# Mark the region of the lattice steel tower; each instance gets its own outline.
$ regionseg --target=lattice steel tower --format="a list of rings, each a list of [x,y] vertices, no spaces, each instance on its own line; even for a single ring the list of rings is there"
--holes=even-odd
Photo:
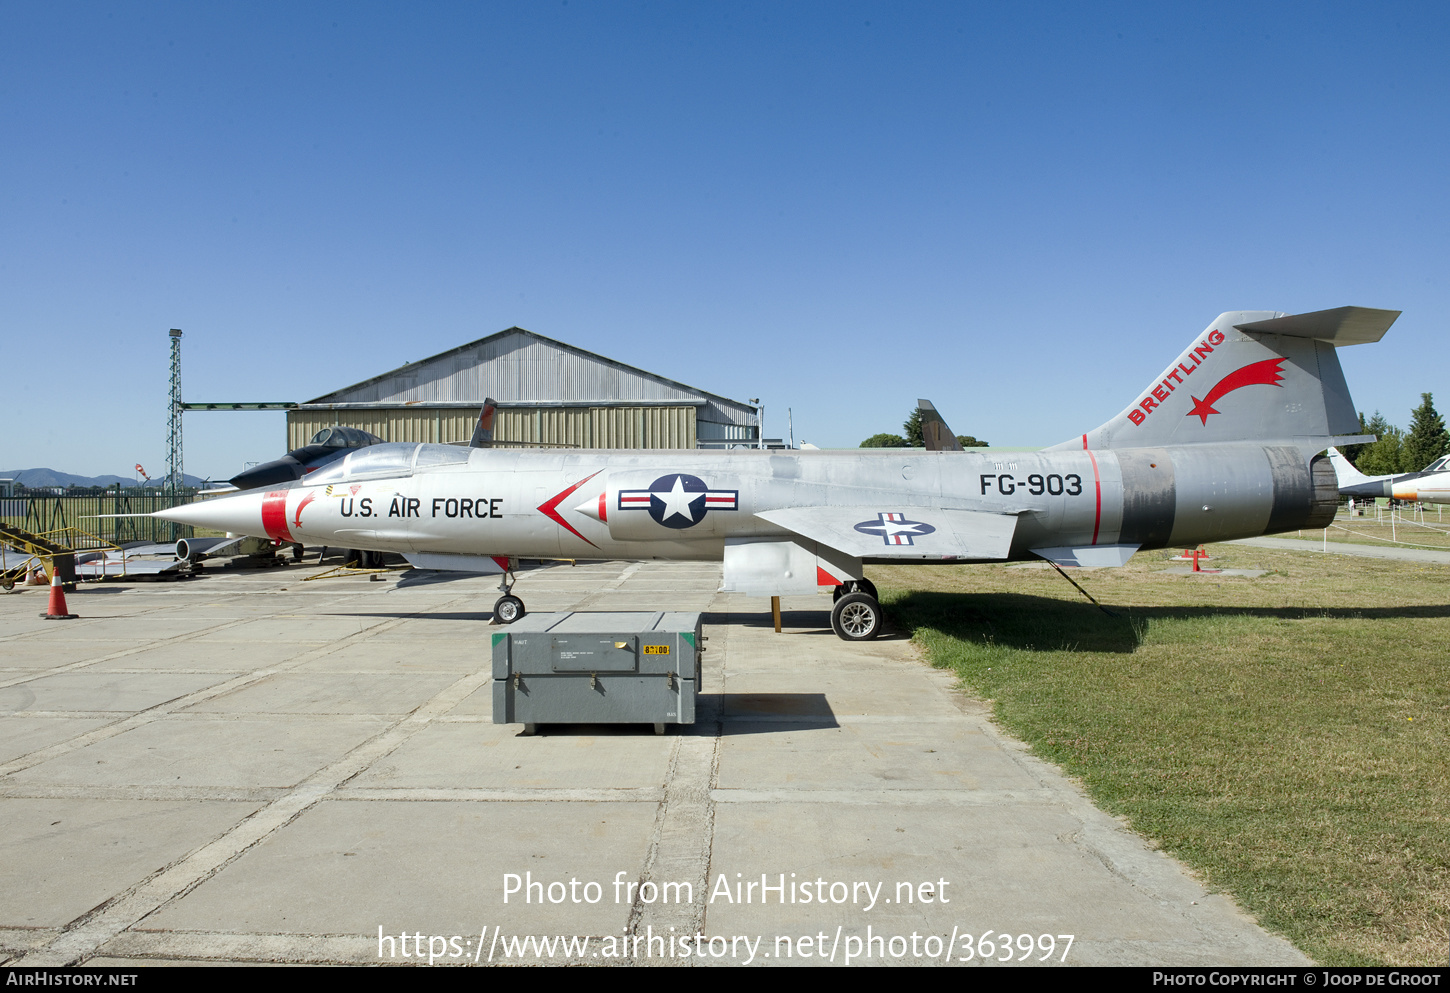
[[[180,329],[171,329],[169,333],[171,353],[169,403],[167,475],[164,491],[172,498],[173,505],[184,485],[183,468],[181,375],[180,343],[183,333]]]

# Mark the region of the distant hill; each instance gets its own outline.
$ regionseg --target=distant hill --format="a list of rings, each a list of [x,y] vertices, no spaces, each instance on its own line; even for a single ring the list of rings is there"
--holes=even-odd
[[[136,487],[138,482],[133,478],[111,475],[89,477],[66,473],[47,468],[32,468],[12,470],[0,470],[0,478],[10,478],[28,488],[80,486],[85,487],[95,486],[108,487],[119,483],[124,488]],[[198,477],[182,474],[186,486],[198,486],[205,482]],[[152,481],[148,486],[155,487],[160,485],[158,481]]]

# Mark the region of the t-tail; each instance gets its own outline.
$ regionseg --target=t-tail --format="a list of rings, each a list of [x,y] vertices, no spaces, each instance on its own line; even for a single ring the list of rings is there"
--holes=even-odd
[[[1264,441],[1292,444],[1307,452],[1361,439],[1359,420],[1336,353],[1337,347],[1379,341],[1401,312],[1350,306],[1298,315],[1259,311],[1226,312],[1220,315],[1118,415],[1094,430],[1055,447],[1103,450]]]

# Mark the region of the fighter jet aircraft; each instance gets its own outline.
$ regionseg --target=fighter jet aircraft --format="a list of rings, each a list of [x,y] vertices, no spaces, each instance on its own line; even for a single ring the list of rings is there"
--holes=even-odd
[[[694,559],[723,561],[723,590],[765,596],[835,590],[832,628],[848,641],[874,637],[882,628],[882,610],[862,567],[879,563],[973,563],[1044,559],[1060,564],[1121,565],[1138,549],[1174,547],[1323,526],[1334,517],[1339,491],[1325,448],[1363,440],[1335,347],[1379,340],[1400,312],[1346,307],[1306,314],[1242,311],[1221,314],[1121,412],[1100,426],[1041,452],[1008,454],[976,451],[524,451],[390,443],[361,448],[288,487],[241,493],[156,513],[162,519],[276,540],[397,551],[421,568],[471,568],[487,559],[564,558]],[[525,614],[505,572],[493,618],[506,624]],[[1069,382],[1076,379],[1067,368],[1040,372],[1037,379]]]
[[[1435,460],[1419,472],[1373,476],[1367,476],[1359,472],[1337,449],[1331,448],[1328,455],[1336,474],[1340,494],[1362,500],[1389,498],[1410,502],[1431,503],[1450,503],[1450,455]]]

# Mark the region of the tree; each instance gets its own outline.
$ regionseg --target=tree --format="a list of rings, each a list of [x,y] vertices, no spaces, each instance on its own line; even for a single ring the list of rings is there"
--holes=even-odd
[[[982,447],[989,447],[989,442],[978,439],[970,435],[958,435],[956,438],[958,442],[963,448]]]
[[[899,435],[886,433],[880,433],[870,437],[862,442],[859,447],[864,448],[900,448],[909,447],[906,439]]]
[[[1358,457],[1363,450],[1368,447],[1368,444],[1343,445],[1339,449],[1341,453],[1351,465],[1357,465]],[[1359,434],[1379,434],[1371,426],[1371,422],[1367,420],[1362,411],[1358,413],[1359,425]],[[1382,425],[1384,420],[1377,410],[1375,416]]]
[[[1447,432],[1443,418],[1434,408],[1431,393],[1422,393],[1422,403],[1412,413],[1412,421],[1408,432],[1403,439],[1400,456],[1401,471],[1409,472],[1420,471],[1436,459],[1450,452],[1450,436]]]
[[[1354,463],[1357,469],[1367,475],[1388,475],[1400,472],[1402,432],[1399,428],[1389,424],[1382,414],[1377,410],[1365,425],[1364,433],[1376,435],[1380,440],[1360,447]]]
[[[906,444],[910,447],[925,447],[921,418],[920,408],[913,408],[910,415],[903,425]]]

